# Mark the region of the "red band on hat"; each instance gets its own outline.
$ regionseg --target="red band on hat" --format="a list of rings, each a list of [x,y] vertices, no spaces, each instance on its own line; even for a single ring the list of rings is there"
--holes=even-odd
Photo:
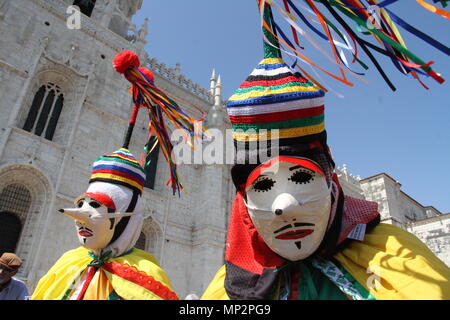
[[[311,117],[318,116],[324,114],[324,105],[309,108],[278,112],[271,113],[250,115],[238,116],[234,116],[230,115],[229,117],[232,124],[258,124],[263,123],[278,122]]]
[[[283,85],[287,83],[294,82],[306,83],[309,81],[305,78],[300,78],[293,75],[292,76],[288,76],[280,79],[272,80],[265,80],[247,81],[243,82],[240,86],[241,89],[257,86],[276,86]]]
[[[104,205],[108,208],[114,210],[116,210],[116,208],[113,200],[107,195],[103,193],[96,192],[94,193],[84,193],[84,194],[97,201]]]

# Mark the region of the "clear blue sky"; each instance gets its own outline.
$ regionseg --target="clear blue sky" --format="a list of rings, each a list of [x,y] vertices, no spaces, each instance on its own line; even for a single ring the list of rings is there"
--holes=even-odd
[[[354,79],[354,88],[342,85],[324,74],[320,75],[328,85],[346,97],[340,98],[328,92],[326,103],[326,122],[330,145],[337,165],[346,164],[350,172],[363,178],[382,172],[387,173],[402,184],[402,190],[424,205],[432,205],[445,214],[450,212],[450,106],[449,98],[450,61],[446,55],[420,42],[401,29],[409,49],[425,61],[435,61],[434,69],[442,74],[447,81],[441,85],[428,77],[423,80],[431,89],[424,90],[418,82],[399,73],[385,57],[375,55],[397,88],[395,93],[389,89],[367,57],[362,55],[363,59],[369,66],[366,76],[370,83],[366,84]],[[208,0],[145,0],[142,8],[134,18],[134,23],[140,26],[146,16],[150,19],[147,52],[170,67],[174,67],[177,62],[181,63],[181,70],[184,75],[208,89],[212,69],[221,74],[223,86],[223,98],[228,99],[263,57],[259,16],[255,0],[232,0],[228,1]],[[450,27],[449,21],[424,9],[413,0],[402,0],[391,6],[392,11],[419,29],[448,46]],[[332,68],[314,48],[306,47],[305,54],[322,66]],[[327,48],[325,41],[320,46]]]

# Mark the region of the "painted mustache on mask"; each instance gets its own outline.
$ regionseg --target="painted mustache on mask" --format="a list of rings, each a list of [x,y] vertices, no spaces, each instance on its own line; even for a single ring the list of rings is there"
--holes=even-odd
[[[315,231],[311,228],[312,229],[308,229],[294,230],[281,233],[283,234],[278,234],[275,238],[279,240],[297,240],[306,237],[314,232]],[[274,234],[279,233],[288,229],[299,227],[309,226],[311,227],[315,225],[311,223],[295,223],[293,224],[287,225],[275,231]],[[301,247],[301,243],[302,242],[298,241],[295,243],[297,246],[299,250]]]
[[[315,226],[315,224],[311,223],[293,223],[295,224],[291,224],[284,226],[281,228],[274,231],[274,234],[276,234],[280,232],[294,227],[311,226]]]

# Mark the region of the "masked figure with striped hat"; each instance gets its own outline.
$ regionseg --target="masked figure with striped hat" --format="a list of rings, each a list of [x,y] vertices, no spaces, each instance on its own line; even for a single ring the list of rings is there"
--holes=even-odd
[[[235,145],[235,163],[230,172],[237,191],[230,219],[225,252],[225,265],[219,270],[201,298],[206,300],[227,299],[251,300],[270,299],[280,300],[381,299],[450,299],[450,270],[415,236],[393,225],[381,224],[376,203],[345,196],[339,182],[327,140],[324,122],[324,91],[312,82],[290,68],[282,59],[278,43],[271,30],[272,20],[270,5],[264,4],[264,45],[265,57],[226,104],[232,126]]]
[[[81,247],[65,253],[39,282],[31,299],[56,300],[113,300],[121,299],[132,300],[177,299],[177,296],[172,289],[168,277],[152,255],[134,247],[140,235],[144,218],[140,210],[140,203],[145,181],[145,172],[131,153],[127,149],[123,148],[115,152],[99,157],[94,163],[92,173],[87,191],[75,199],[75,208],[61,209],[60,212],[75,220],[76,229]]]
[[[191,126],[192,120],[173,102],[161,103],[169,100],[165,94],[155,86],[153,76],[150,70],[140,66],[139,57],[131,51],[123,51],[117,55],[113,62],[114,68],[132,82],[132,91],[135,104],[122,148],[112,153],[101,156],[94,162],[87,191],[75,199],[75,208],[58,210],[75,221],[76,230],[81,247],[67,252],[63,255],[39,282],[32,298],[38,300],[172,300],[178,299],[165,272],[151,254],[134,247],[141,233],[144,218],[141,212],[140,205],[146,179],[145,170],[128,149],[139,108],[148,108],[150,115],[150,125],[156,133],[157,139],[151,134],[145,150],[149,152],[154,149],[150,143],[161,143],[165,149],[170,151],[171,146],[166,138],[169,134],[162,118],[163,110],[171,108],[173,121],[179,121]],[[181,184],[177,179],[176,168],[168,155],[171,168],[171,180],[173,189],[177,191]]]

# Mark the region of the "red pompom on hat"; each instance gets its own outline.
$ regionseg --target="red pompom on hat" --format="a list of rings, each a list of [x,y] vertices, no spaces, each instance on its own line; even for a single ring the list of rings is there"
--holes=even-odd
[[[140,71],[147,77],[150,82],[154,82],[154,75],[148,68],[144,67],[139,67],[139,71]]]
[[[129,68],[133,66],[138,67],[140,66],[140,62],[139,58],[137,54],[129,50],[125,50],[116,55],[116,56],[113,60],[113,64],[114,68],[117,72],[122,74],[126,72]]]

